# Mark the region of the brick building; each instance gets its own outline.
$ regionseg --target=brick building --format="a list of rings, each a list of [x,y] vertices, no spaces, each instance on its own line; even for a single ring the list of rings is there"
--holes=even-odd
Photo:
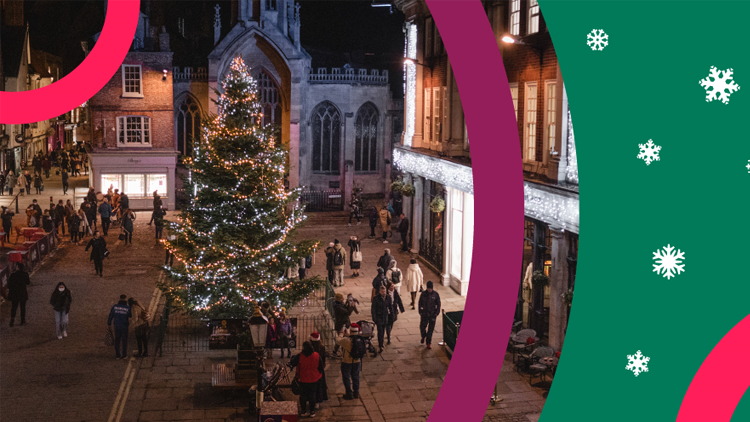
[[[175,147],[172,70],[172,53],[169,47],[169,34],[162,32],[142,44],[136,45],[127,55],[120,68],[106,85],[88,101],[90,123],[89,127],[90,186],[105,193],[110,186],[128,194],[132,209],[152,209],[152,193],[157,190],[167,208],[175,209],[175,170],[177,162],[177,152]],[[139,22],[139,30],[143,31],[147,23],[143,18]]]

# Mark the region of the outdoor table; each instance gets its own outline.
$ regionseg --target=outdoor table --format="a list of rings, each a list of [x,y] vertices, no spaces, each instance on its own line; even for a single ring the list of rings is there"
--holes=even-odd
[[[31,227],[26,227],[28,228],[22,228],[21,231],[22,235],[28,240],[31,240],[34,234],[41,230],[43,231],[43,229]]]

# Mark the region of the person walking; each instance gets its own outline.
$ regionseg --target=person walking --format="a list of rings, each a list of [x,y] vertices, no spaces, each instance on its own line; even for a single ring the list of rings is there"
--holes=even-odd
[[[400,220],[398,228],[399,234],[400,232],[402,242],[402,246],[401,250],[405,252],[409,252],[408,245],[408,238],[407,240],[409,229],[409,221],[403,213],[400,216]]]
[[[97,202],[97,196],[95,190],[95,188],[91,187],[87,193],[87,194],[86,198],[88,202],[95,205]]]
[[[26,304],[28,297],[27,286],[30,285],[30,281],[29,274],[24,271],[23,264],[18,263],[16,272],[12,273],[7,281],[8,297],[12,304],[11,309],[10,327],[13,327],[17,310],[20,305],[20,325],[22,326],[26,324]]]
[[[16,180],[16,186],[19,188],[20,192],[20,196],[24,196],[26,188],[26,178],[24,174],[20,174],[20,175]]]
[[[79,222],[78,227],[79,237],[79,241],[83,240],[87,232],[91,232],[91,229],[88,223],[88,219],[84,210],[80,208],[77,213]]]
[[[55,227],[55,221],[51,215],[49,214],[49,210],[45,209],[43,214],[42,217],[42,226],[44,231],[48,233],[50,233],[54,231]]]
[[[384,253],[379,259],[377,265],[378,268],[382,268],[384,272],[390,269],[391,261],[395,260],[394,259],[390,253],[390,249],[386,248],[385,250],[384,248]]]
[[[284,358],[284,349],[286,348],[288,353],[287,357],[291,358],[291,354],[290,341],[292,334],[292,327],[291,323],[287,317],[283,308],[279,315],[276,330],[278,338],[279,347],[281,350],[281,358]]]
[[[387,236],[391,229],[391,214],[387,208],[387,203],[381,209],[379,213],[380,224],[383,231],[383,243],[388,243]]]
[[[314,351],[312,344],[308,341],[303,342],[303,349],[301,353],[293,357],[290,361],[289,366],[293,367],[297,367],[297,377],[301,387],[300,401],[301,413],[301,417],[315,417],[315,409],[317,402],[317,397],[318,383],[322,376],[324,369],[324,361],[319,354]],[[310,409],[308,413],[307,409],[308,404]]]
[[[163,231],[164,222],[163,218],[166,214],[166,210],[161,207],[161,205],[153,210],[151,219],[148,224],[149,226],[153,221],[155,229],[155,236],[156,240],[161,239]]]
[[[153,191],[153,209],[156,210],[161,208],[163,204],[160,195],[158,194],[158,190]]]
[[[120,196],[119,201],[119,206],[123,211],[125,210],[129,210],[129,198],[126,193],[123,192]],[[117,190],[114,191],[117,193]]]
[[[50,156],[45,156],[42,162],[42,166],[45,176],[46,179],[49,179],[50,175],[51,165],[51,161],[49,157]]]
[[[326,269],[328,273],[328,280],[331,284],[331,285],[335,286],[334,282],[333,259],[333,255],[335,243],[330,241],[328,248],[324,251],[326,256]]]
[[[359,334],[359,325],[353,322],[348,331],[343,334],[345,335],[337,340],[337,346],[342,349],[341,371],[343,383],[345,388],[345,395],[342,397],[346,400],[356,399],[359,398],[359,391],[361,364],[361,356],[356,358],[352,356],[352,351],[355,343],[364,341]],[[361,348],[364,348],[364,344],[360,344]]]
[[[379,292],[381,286],[387,286],[387,281],[384,270],[382,268],[378,268],[378,273],[372,282],[372,292],[371,299],[374,299]]]
[[[403,275],[401,271],[397,266],[397,262],[395,259],[390,262],[390,267],[385,275],[388,282],[392,283],[400,296],[400,290],[402,285]]]
[[[89,201],[88,206],[85,210],[87,221],[89,226],[93,230],[97,230],[97,203],[96,199],[93,201]]]
[[[121,294],[118,303],[112,306],[107,322],[107,326],[111,327],[114,322],[114,348],[115,346],[116,359],[128,359],[127,348],[129,324],[129,320],[132,316],[131,308],[128,304],[126,295]]]
[[[98,230],[94,232],[94,237],[90,240],[85,249],[86,252],[91,248],[90,260],[94,261],[95,269],[96,273],[101,277],[103,277],[103,261],[106,256],[107,249],[106,246],[106,242],[104,238],[100,236],[100,232]]]
[[[346,251],[341,244],[338,239],[335,239],[334,243],[332,259],[333,277],[333,286],[344,287],[344,267],[346,262],[347,256]]]
[[[58,339],[62,339],[63,337],[67,337],[68,316],[72,300],[71,292],[63,282],[59,282],[52,294],[50,299],[50,303],[52,306],[55,314],[56,334]]]
[[[371,230],[370,238],[373,239],[376,237],[375,230],[375,228],[377,225],[379,217],[377,209],[373,206],[371,209],[369,216],[369,223]]]
[[[29,173],[29,171],[25,171],[24,173],[24,177],[26,186],[26,190],[25,192],[30,195],[31,195],[31,191],[32,181],[33,183],[32,177]]]
[[[386,326],[387,344],[391,344],[391,334],[393,326],[396,320],[399,313],[404,313],[405,311],[402,300],[394,284],[389,282],[387,288],[387,293],[390,297],[392,306],[388,317],[388,321]]]
[[[37,195],[41,193],[41,190],[43,186],[43,182],[41,174],[39,172],[35,172],[33,179],[34,188]]]
[[[268,320],[266,340],[266,353],[267,359],[273,359],[273,349],[277,347],[278,339],[276,328],[276,320],[275,316],[271,312],[266,316]]]
[[[417,259],[411,259],[406,274],[404,283],[407,290],[410,294],[411,298],[411,308],[415,310],[415,305],[417,293],[423,291],[423,274],[416,260]]]
[[[10,243],[10,239],[12,228],[12,220],[14,213],[10,209],[3,206],[2,209],[2,213],[0,217],[2,220],[2,225],[4,233],[4,241]]]
[[[16,186],[17,181],[13,171],[11,169],[6,177],[5,186],[6,187],[7,187],[9,191],[9,196],[13,196],[14,187]]]
[[[379,294],[373,298],[371,308],[372,319],[377,327],[377,334],[378,338],[379,352],[382,352],[384,348],[384,340],[386,332],[386,327],[388,323],[393,305],[391,297],[387,293],[387,287],[383,284],[379,289]]]
[[[55,206],[53,215],[55,220],[56,226],[60,228],[62,236],[65,234],[65,223],[64,225],[65,217],[65,207],[62,200],[59,200],[57,205]]]
[[[78,245],[82,237],[80,236],[79,227],[81,223],[81,220],[77,212],[73,211],[66,207],[66,211],[69,213],[68,220],[68,225],[71,243]]]
[[[63,194],[66,195],[69,188],[69,176],[67,171],[64,167],[61,172],[62,183],[63,189]]]
[[[439,294],[433,290],[433,282],[428,280],[426,290],[420,295],[419,302],[420,326],[421,342],[422,344],[427,343],[427,349],[431,349],[431,342],[433,333],[436,323],[436,319],[440,313],[441,306]]]
[[[132,239],[134,227],[133,222],[136,218],[134,213],[129,209],[125,209],[122,216],[122,229],[125,235],[125,244],[128,244],[128,241],[132,246]]]
[[[3,196],[6,188],[6,182],[7,176],[4,172],[0,172],[0,196]]]
[[[323,362],[320,381],[319,379],[317,386],[316,403],[315,409],[319,409],[321,403],[328,400],[328,395],[325,371],[326,363],[326,348],[321,342],[321,337],[319,333],[313,332],[310,337],[310,342],[313,348],[314,352],[318,353]]]
[[[101,225],[102,225],[103,236],[107,236],[111,221],[112,208],[107,198],[104,198],[103,202],[99,206],[98,210],[102,221]]]
[[[150,331],[150,323],[149,325],[150,316],[148,312],[136,299],[131,297],[128,301],[128,305],[130,306],[133,320],[133,324],[135,328],[135,334],[138,348],[138,352],[134,357],[148,357],[148,342]]]
[[[351,236],[348,245],[350,248],[350,268],[353,272],[351,277],[358,277],[361,266],[362,257],[361,248],[361,242],[357,236]]]

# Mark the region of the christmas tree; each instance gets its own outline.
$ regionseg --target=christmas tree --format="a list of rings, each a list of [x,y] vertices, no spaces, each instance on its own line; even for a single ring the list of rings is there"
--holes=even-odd
[[[204,121],[199,139],[195,140],[194,157],[185,160],[191,176],[186,182],[186,192],[196,192],[176,222],[169,223],[174,239],[163,242],[166,248],[176,256],[175,267],[166,268],[171,278],[160,286],[174,306],[190,312],[213,317],[248,317],[259,303],[266,300],[274,307],[290,307],[309,295],[323,281],[317,277],[296,280],[287,277],[304,258],[312,254],[318,242],[308,241],[294,244],[288,239],[305,218],[302,207],[295,205],[300,190],[285,190],[284,183],[287,151],[276,138],[276,129],[270,125],[262,126],[262,107],[259,101],[257,86],[241,57],[236,57],[227,76],[222,83],[223,93],[216,91],[219,114]]]

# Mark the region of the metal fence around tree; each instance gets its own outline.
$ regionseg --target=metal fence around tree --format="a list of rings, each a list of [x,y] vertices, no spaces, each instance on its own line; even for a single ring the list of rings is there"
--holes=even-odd
[[[305,210],[311,212],[343,211],[344,209],[345,201],[342,189],[331,189],[329,190],[314,191],[310,190],[302,191],[300,195],[300,203],[306,206]]]

